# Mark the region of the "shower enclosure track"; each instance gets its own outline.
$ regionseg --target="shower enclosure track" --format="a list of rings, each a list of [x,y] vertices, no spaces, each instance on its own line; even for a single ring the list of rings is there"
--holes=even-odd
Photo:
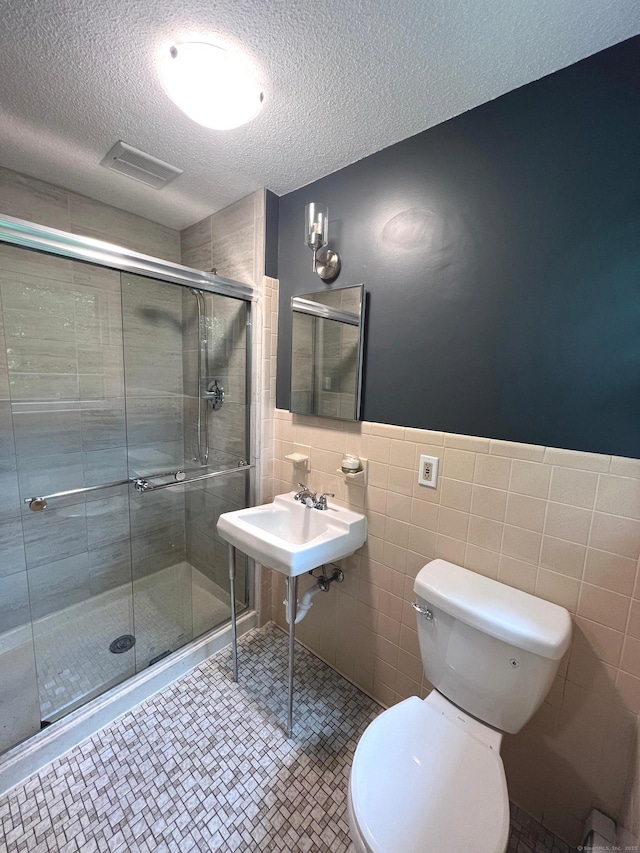
[[[73,234],[44,226],[4,214],[0,214],[0,241],[15,245],[111,268],[149,277],[251,302],[254,298],[254,290],[252,286],[206,272],[152,257],[100,240]]]

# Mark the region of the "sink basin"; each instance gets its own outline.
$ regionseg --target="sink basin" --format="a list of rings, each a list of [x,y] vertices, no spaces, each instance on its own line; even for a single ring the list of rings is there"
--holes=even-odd
[[[367,534],[366,516],[331,504],[326,510],[311,509],[293,499],[295,492],[287,494],[276,496],[271,504],[247,508],[222,514],[217,525],[218,534],[228,542],[264,565],[277,570],[289,576],[297,576],[321,565],[350,555],[364,544]]]

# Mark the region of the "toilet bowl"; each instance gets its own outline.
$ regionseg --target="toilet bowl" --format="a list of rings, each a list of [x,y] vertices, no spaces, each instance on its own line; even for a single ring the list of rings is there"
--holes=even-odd
[[[425,701],[413,696],[382,713],[366,730],[357,747],[350,778],[348,807],[351,835],[357,853],[436,853],[471,850],[475,853],[503,853],[507,845],[509,826],[509,807],[505,774],[499,751],[502,735],[462,712],[434,690]]]
[[[349,782],[348,811],[350,831],[356,853],[438,853],[471,850],[475,853],[505,853],[509,830],[509,804],[506,780],[500,752],[503,731],[516,732],[531,718],[546,696],[571,637],[571,619],[566,609],[442,560],[434,560],[420,571],[414,584],[420,648],[426,675],[435,688],[425,700],[413,696],[381,713],[366,729],[355,751]]]

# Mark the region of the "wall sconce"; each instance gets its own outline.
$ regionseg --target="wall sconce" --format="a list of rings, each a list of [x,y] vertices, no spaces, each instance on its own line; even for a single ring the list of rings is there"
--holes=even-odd
[[[322,280],[328,283],[332,282],[338,277],[341,266],[339,255],[335,252],[327,248],[328,240],[328,209],[326,205],[315,203],[306,204],[305,213],[305,243],[313,252],[313,272],[317,273]]]

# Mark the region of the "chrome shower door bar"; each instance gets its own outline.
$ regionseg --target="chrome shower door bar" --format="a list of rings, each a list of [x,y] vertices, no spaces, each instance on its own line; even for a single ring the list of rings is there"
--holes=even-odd
[[[160,475],[151,475],[147,478],[141,477],[133,477],[109,483],[63,491],[42,496],[33,496],[22,500],[33,511],[44,511],[50,499],[69,497],[130,484],[134,484],[135,488],[140,492],[146,492],[178,486],[183,486],[195,482],[225,475],[241,471],[252,470],[255,466],[251,464],[242,464],[233,468],[197,476],[186,480],[182,471],[170,472]],[[175,476],[175,482],[152,484],[148,480],[161,476],[170,476]]]
[[[141,492],[153,491],[173,487],[179,485],[183,486],[192,483],[238,472],[255,469],[255,465],[251,464],[242,464],[234,468],[227,469],[197,476],[174,483],[149,484],[135,487]],[[148,482],[143,480],[143,483]]]
[[[22,500],[34,511],[41,511],[46,508],[48,500],[56,498],[63,498],[93,492],[100,490],[112,488],[131,483],[136,478],[128,478],[122,480],[86,487],[82,487],[41,496],[35,496]]]

